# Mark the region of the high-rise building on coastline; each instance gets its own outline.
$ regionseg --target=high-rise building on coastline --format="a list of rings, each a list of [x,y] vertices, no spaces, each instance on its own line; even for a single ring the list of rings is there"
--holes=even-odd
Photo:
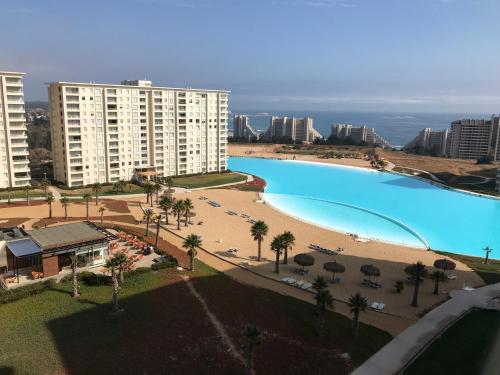
[[[389,143],[375,132],[374,128],[369,128],[365,126],[361,126],[357,127],[349,124],[333,124],[331,128],[331,136],[338,139],[343,141],[348,140],[355,144],[361,144],[363,143],[372,146],[378,146],[383,148],[390,147]]]
[[[286,139],[298,142],[312,143],[317,138],[322,138],[322,135],[313,128],[313,119],[308,117],[302,118],[278,117],[272,116],[270,120],[270,125],[265,134],[264,135],[264,139],[272,141],[280,141]]]
[[[227,162],[228,91],[161,87],[154,87],[150,81],[136,80],[113,84],[58,82],[50,83],[48,87],[54,174],[55,179],[70,187],[132,179],[138,177],[181,175],[226,171]]]
[[[17,187],[28,185],[31,179],[28,155],[29,157],[27,138],[27,132],[24,102],[23,83],[23,77],[24,73],[12,72],[4,72],[0,71],[0,188]]]
[[[233,130],[232,137],[235,139],[239,139],[247,141],[250,141],[258,138],[258,133],[254,130],[250,124],[250,118],[245,115],[235,115],[233,118]]]
[[[448,129],[442,130],[437,131],[430,128],[426,128],[421,130],[418,135],[403,148],[404,150],[413,151],[420,153],[428,153],[434,156],[445,156],[449,133]]]
[[[493,160],[500,160],[499,117],[493,114],[490,120],[480,119],[465,119],[452,122],[449,134],[446,155],[451,158],[466,159],[478,159],[487,157]]]

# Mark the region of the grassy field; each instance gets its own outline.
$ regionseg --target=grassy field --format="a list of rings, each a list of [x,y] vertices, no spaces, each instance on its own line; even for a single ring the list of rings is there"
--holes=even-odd
[[[3,315],[0,321],[0,373],[18,374],[52,373],[89,374],[186,373],[209,374],[243,374],[242,365],[231,356],[221,338],[208,319],[199,301],[192,296],[177,270],[161,270],[126,276],[124,284],[120,291],[120,299],[124,312],[117,314],[110,314],[111,285],[81,286],[81,298],[73,299],[70,295],[70,284],[66,282],[44,293],[0,306]],[[313,306],[286,296],[240,284],[197,261],[198,270],[190,275],[194,286],[223,325],[240,352],[244,351],[243,328],[248,323],[255,323],[263,330],[265,339],[256,351],[256,373],[346,374],[366,359],[391,339],[390,334],[362,324],[359,338],[354,341],[349,332],[350,320],[330,311],[327,316],[327,333],[323,339],[314,335],[314,321]],[[338,357],[339,353],[349,352],[352,357],[352,364]]]
[[[219,173],[215,174],[209,174],[192,176],[182,177],[173,177],[173,186],[188,188],[188,189],[206,187],[216,186],[231,183],[242,182],[246,181],[246,176],[234,173]]]
[[[10,192],[11,199],[17,199],[22,198],[20,199],[25,199],[26,195],[22,190],[16,190]],[[35,190],[31,190],[29,194],[30,198],[46,196],[45,195],[43,190],[33,189]],[[7,191],[4,191],[0,192],[0,200],[7,200],[9,195]]]
[[[486,284],[492,284],[500,282],[500,260],[492,259],[489,260],[488,264],[484,264],[484,258],[463,255],[436,251],[436,253],[446,255],[469,266],[472,269],[483,279]]]
[[[99,194],[101,196],[112,195],[135,194],[143,193],[144,191],[142,187],[134,184],[128,183],[124,189],[124,192],[118,191],[113,191],[113,186],[109,185],[102,186],[102,189]],[[91,188],[84,188],[80,189],[67,189],[69,190],[60,189],[61,194],[67,196],[82,196],[83,194],[88,193],[94,196],[94,193]]]
[[[431,375],[449,374],[458,375],[470,375],[481,374],[481,366],[486,360],[490,350],[494,343],[497,334],[500,330],[500,312],[492,312],[475,310],[468,314],[454,325],[429,347],[404,373],[406,375],[418,375],[422,374]]]

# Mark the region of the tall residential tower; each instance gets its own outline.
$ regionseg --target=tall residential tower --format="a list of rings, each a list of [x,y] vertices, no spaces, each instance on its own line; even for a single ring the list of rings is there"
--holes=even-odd
[[[17,187],[28,185],[31,179],[28,155],[29,157],[27,138],[27,132],[22,78],[25,73],[9,72],[4,72],[0,71],[0,188]]]
[[[52,147],[55,179],[69,186],[77,186],[131,179],[139,173],[147,171],[159,176],[182,175],[225,171],[227,166],[228,91],[159,87],[153,87],[150,81],[135,80],[112,84],[56,82],[49,84],[49,108],[51,120]]]

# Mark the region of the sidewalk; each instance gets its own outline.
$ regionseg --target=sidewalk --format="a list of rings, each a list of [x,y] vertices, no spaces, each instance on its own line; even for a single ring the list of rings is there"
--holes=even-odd
[[[473,307],[488,308],[496,307],[496,309],[500,309],[499,303],[492,303],[492,299],[500,296],[500,282],[471,291],[457,290],[450,292],[451,299],[433,310],[427,314],[416,323],[408,328],[396,337],[388,344],[370,358],[361,366],[353,372],[353,375],[396,374],[404,367],[411,362],[423,351],[441,334],[464,315]]]

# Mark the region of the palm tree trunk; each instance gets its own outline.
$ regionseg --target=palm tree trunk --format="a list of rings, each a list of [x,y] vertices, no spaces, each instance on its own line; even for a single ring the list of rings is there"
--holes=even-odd
[[[146,204],[150,203],[149,202],[149,193],[146,193],[146,199],[147,197]]]
[[[177,216],[177,230],[180,230],[180,213],[178,213]]]
[[[258,259],[257,259],[260,263],[261,259],[261,241],[263,240],[259,239],[258,240]]]
[[[159,192],[157,189],[156,194],[156,203],[158,206],[159,198]]]
[[[11,202],[11,194],[9,190],[8,195],[8,203],[10,206]]]
[[[119,310],[118,299],[118,290],[119,286],[115,268],[114,267],[111,269],[112,273],[112,279],[113,283],[112,292],[112,308],[113,312],[117,312]]]
[[[29,206],[29,192],[26,192],[26,198],[27,206]]]
[[[77,269],[77,260],[75,259],[73,260],[72,258],[72,268],[72,279],[73,295],[72,293],[73,298],[75,298],[79,297],[78,288]]]
[[[254,345],[249,343],[247,351],[246,370],[246,374],[249,375],[253,374],[253,365],[254,349]]]
[[[188,216],[189,212],[187,211],[186,210],[185,217],[185,227],[189,226],[188,225]]]
[[[52,217],[52,207],[50,202],[49,204],[49,219],[53,218]]]
[[[124,269],[122,268],[119,269],[119,274],[120,284],[123,284],[124,280]]]
[[[421,281],[417,279],[415,282],[415,285],[413,297],[411,305],[415,307],[419,306],[418,305],[418,297],[420,282]]]
[[[437,280],[435,281],[434,292],[433,292],[436,296],[438,293],[439,285],[439,281]]]
[[[48,189],[46,185],[44,188],[45,197],[47,200],[48,196]]]
[[[354,315],[352,322],[352,333],[354,337],[357,337],[359,325],[359,312],[355,310]]]
[[[288,264],[288,247],[284,249],[284,259],[283,264]]]
[[[89,203],[87,200],[86,205],[86,217],[88,221],[89,219]]]
[[[100,220],[102,226],[103,223],[103,213],[101,213],[101,217]]]
[[[167,225],[169,225],[169,214],[168,210],[165,210],[166,224]]]
[[[193,253],[193,251],[191,251],[190,260],[190,271],[194,271],[195,269],[195,257]]]
[[[65,213],[65,220],[67,220],[67,206],[64,207]]]
[[[275,268],[275,273],[279,273],[279,261],[280,255],[279,251],[276,251],[276,255]]]
[[[149,234],[149,218],[147,218],[146,223],[146,231],[145,235],[148,236]]]
[[[157,250],[158,246],[160,230],[160,224],[161,224],[160,220],[158,220],[157,225],[157,230],[155,242],[155,247]]]
[[[154,193],[150,193],[150,200],[149,198],[150,203],[150,207],[153,207],[153,195],[152,194]]]

